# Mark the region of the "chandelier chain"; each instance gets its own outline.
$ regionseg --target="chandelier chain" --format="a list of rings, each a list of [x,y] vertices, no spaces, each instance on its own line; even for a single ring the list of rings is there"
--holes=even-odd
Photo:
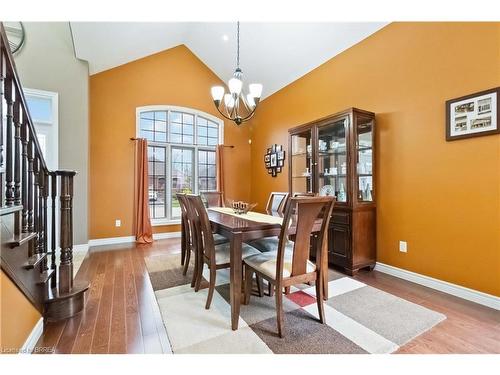
[[[240,23],[241,22],[237,21],[237,66],[238,70],[240,66]]]
[[[212,88],[212,97],[217,110],[223,117],[234,122],[239,125],[253,117],[261,96],[262,88],[262,84],[249,84],[249,93],[245,95],[243,88],[243,75],[240,66],[240,22],[237,20],[237,41],[236,68],[232,78],[228,81],[229,93],[225,93],[224,87],[220,86],[216,86]]]

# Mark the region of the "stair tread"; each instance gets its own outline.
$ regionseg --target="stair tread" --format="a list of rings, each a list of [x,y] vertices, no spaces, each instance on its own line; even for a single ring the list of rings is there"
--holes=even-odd
[[[29,257],[27,261],[24,265],[24,268],[31,269],[35,268],[36,266],[46,258],[46,253],[42,253],[38,254],[34,254],[33,256]]]
[[[39,281],[36,283],[39,284],[46,284],[54,275],[55,277],[55,270],[51,269],[49,269],[41,273],[40,274]]]
[[[37,232],[26,232],[28,233],[23,233],[16,235],[14,235],[14,237],[10,242],[9,240],[9,244],[11,248],[18,247],[29,241],[33,239],[37,236]]]

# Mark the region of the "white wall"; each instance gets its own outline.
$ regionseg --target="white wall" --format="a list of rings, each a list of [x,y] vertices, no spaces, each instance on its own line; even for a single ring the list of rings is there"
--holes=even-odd
[[[75,177],[74,196],[74,244],[82,244],[88,242],[88,184],[89,116],[88,112],[89,104],[89,82],[88,63],[80,60],[75,57],[69,23],[65,22],[25,22],[26,38],[23,48],[15,55],[15,61],[22,85],[29,88],[57,92],[59,96],[59,168],[76,170],[79,174]]]

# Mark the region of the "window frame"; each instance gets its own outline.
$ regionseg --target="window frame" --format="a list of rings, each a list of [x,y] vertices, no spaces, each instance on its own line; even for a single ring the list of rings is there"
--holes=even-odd
[[[199,194],[198,178],[199,170],[199,151],[215,151],[217,146],[224,143],[224,121],[217,117],[202,111],[195,109],[186,107],[167,105],[151,105],[136,107],[136,137],[141,137],[141,131],[140,122],[142,113],[152,111],[167,111],[167,125],[166,142],[148,141],[148,146],[161,147],[165,147],[165,208],[166,218],[151,219],[151,224],[155,226],[180,224],[181,218],[172,218],[171,214],[172,208],[171,196],[172,192],[172,148],[184,148],[193,150],[193,159],[194,193]],[[194,116],[193,127],[193,138],[194,144],[174,143],[170,143],[170,112],[180,112],[190,114]],[[214,146],[204,145],[198,145],[198,129],[197,122],[199,116],[214,122],[218,124],[218,144]]]

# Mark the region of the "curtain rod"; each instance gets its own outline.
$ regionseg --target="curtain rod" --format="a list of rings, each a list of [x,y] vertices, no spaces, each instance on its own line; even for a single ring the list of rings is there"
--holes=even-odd
[[[131,136],[130,140],[135,141],[140,139],[142,138],[132,137]],[[232,145],[223,145],[223,147],[233,148],[236,146]]]

